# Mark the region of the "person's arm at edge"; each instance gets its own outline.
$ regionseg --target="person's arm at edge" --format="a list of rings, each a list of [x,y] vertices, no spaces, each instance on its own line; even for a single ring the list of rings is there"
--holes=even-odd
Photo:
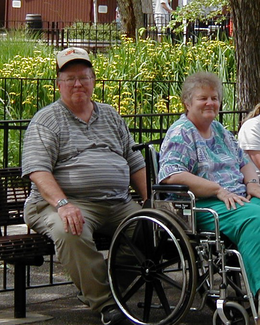
[[[254,165],[250,162],[249,162],[241,168],[241,172],[243,173],[244,177],[244,183],[246,184],[247,190],[247,198],[250,199],[252,198],[250,197],[256,197],[260,198],[260,191],[259,178],[256,172]],[[255,183],[247,183],[252,180],[255,179],[259,182]]]
[[[249,156],[250,158],[258,169],[260,170],[260,150],[244,150]]]
[[[168,7],[166,3],[161,3],[161,4],[164,9],[170,13],[174,12],[173,11],[173,10],[168,4]]]
[[[254,166],[252,163],[253,162],[248,162],[248,163],[244,165],[241,169],[241,171],[244,176],[244,183],[246,184],[253,179],[257,179],[258,181],[258,176]]]

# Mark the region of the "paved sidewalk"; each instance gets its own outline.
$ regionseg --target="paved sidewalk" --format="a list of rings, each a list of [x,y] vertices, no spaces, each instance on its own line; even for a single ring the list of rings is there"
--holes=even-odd
[[[0,325],[36,324],[43,325],[102,325],[99,314],[93,312],[80,302],[77,298],[77,288],[72,284],[67,285],[62,285],[51,287],[32,289],[27,290],[27,317],[24,319],[14,319],[13,315],[14,313],[13,307],[14,295],[13,291],[0,293]],[[212,324],[212,311],[205,307],[202,311],[190,311],[180,325],[208,325]],[[48,259],[41,267],[34,267],[31,269],[32,273],[31,280],[33,284],[48,283]],[[58,262],[54,262],[54,267],[55,279],[59,281],[68,281],[69,279],[62,267]],[[8,268],[8,278],[11,284],[13,280],[13,265]],[[198,307],[200,301],[197,297],[194,302],[194,307]],[[131,325],[130,321],[124,321],[119,325]],[[2,281],[3,273],[0,263],[0,281]]]
[[[8,292],[0,293],[0,325],[36,324],[43,325],[101,325],[100,316],[98,313],[94,313],[77,299],[77,288],[72,284],[50,287],[31,289],[27,290],[27,317],[24,319],[14,319],[14,313],[13,306],[14,294],[12,291]],[[202,325],[203,324],[207,325],[212,324],[212,312],[206,307],[201,311],[190,311],[182,324]],[[43,266],[32,268],[32,278],[33,283],[41,283],[48,278],[48,260]],[[68,280],[68,279],[61,266],[59,263],[55,263],[55,278],[62,281]],[[8,272],[8,278],[13,279],[13,267],[10,265]],[[121,325],[127,325],[132,324],[128,321],[124,321]],[[2,277],[2,271],[0,268],[0,281]]]
[[[60,286],[27,290],[27,319],[13,319],[13,292],[4,293],[0,293],[0,324],[3,325],[33,324],[46,325],[102,325],[99,314],[93,312],[80,302],[77,298],[77,290],[73,284]],[[212,325],[212,311],[206,307],[201,311],[189,311],[182,323],[180,325]],[[124,321],[119,325],[128,325],[133,324],[129,321]],[[199,300],[195,299],[195,305]],[[253,324],[252,320],[249,324]]]
[[[13,319],[13,293],[1,293],[0,312],[0,324],[10,325],[27,324],[52,325],[101,325],[100,317],[98,313],[94,313],[81,303],[76,297],[77,291],[73,285],[66,285],[64,286],[40,289],[27,290],[27,319]],[[206,308],[201,311],[190,311],[182,324],[193,325],[212,324],[212,313]],[[133,324],[128,321],[124,321],[121,325],[128,325]]]

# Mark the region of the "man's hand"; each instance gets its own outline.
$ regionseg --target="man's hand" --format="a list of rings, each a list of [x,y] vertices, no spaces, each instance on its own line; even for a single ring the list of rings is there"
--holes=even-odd
[[[81,213],[80,209],[70,203],[68,203],[58,209],[58,213],[63,222],[65,232],[69,232],[69,229],[73,235],[77,235],[80,236],[82,232],[83,228],[83,224],[85,223],[85,220]]]

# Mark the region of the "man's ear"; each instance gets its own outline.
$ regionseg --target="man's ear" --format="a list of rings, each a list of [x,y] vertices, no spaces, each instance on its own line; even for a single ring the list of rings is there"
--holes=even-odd
[[[60,91],[60,84],[58,76],[56,79],[56,85]]]

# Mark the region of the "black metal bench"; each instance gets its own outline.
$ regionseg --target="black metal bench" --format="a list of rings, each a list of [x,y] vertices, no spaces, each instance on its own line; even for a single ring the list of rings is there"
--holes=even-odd
[[[23,213],[24,203],[29,194],[31,184],[29,179],[21,178],[21,167],[8,168],[0,169],[0,256],[0,260],[14,265],[14,318],[26,318],[26,267],[29,265],[40,266],[43,264],[45,255],[54,255],[54,245],[52,240],[46,236],[35,233],[30,233],[29,228],[27,234],[21,234],[9,235],[10,226],[20,224],[24,224]],[[94,237],[98,250],[105,250],[109,248],[110,243],[110,239],[101,235],[95,235]]]
[[[28,234],[21,234],[9,235],[10,226],[24,223],[23,216],[23,208],[25,200],[29,194],[30,190],[30,181],[21,178],[21,168],[17,167],[13,168],[0,169],[0,224],[1,228],[0,247],[0,260],[1,260],[14,265],[14,317],[18,318],[22,318],[26,317],[26,265],[34,265],[39,266],[43,264],[44,260],[43,255],[54,255],[54,245],[51,239],[46,236],[34,233],[30,233],[28,228]]]

